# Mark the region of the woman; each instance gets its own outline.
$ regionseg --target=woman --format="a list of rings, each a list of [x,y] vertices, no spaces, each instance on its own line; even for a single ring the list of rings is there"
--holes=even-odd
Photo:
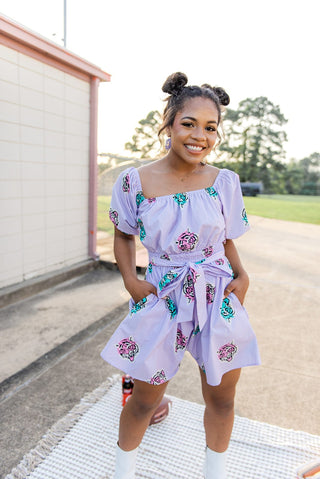
[[[204,424],[206,436],[206,454],[205,475],[207,479],[226,479],[226,452],[233,427],[235,390],[241,367],[260,364],[259,355],[255,336],[251,328],[243,303],[249,282],[233,241],[249,228],[238,177],[234,172],[206,164],[206,157],[220,140],[221,106],[229,104],[229,97],[223,89],[208,86],[187,86],[187,76],[176,72],[165,81],[162,90],[169,94],[159,134],[166,133],[170,142],[166,156],[138,169],[129,168],[120,175],[114,187],[109,215],[115,226],[114,252],[126,288],[131,295],[130,312],[113,335],[102,353],[104,359],[134,377],[133,395],[121,412],[115,478],[133,478],[137,451],[151,417],[162,399],[168,382],[177,371],[185,351],[188,350],[198,363],[205,405]],[[150,255],[145,281],[137,278],[135,262],[135,238],[137,233]]]

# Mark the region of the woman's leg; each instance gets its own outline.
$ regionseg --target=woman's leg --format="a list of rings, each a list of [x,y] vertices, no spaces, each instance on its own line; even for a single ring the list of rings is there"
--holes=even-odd
[[[119,436],[119,447],[124,451],[130,451],[138,447],[149,424],[151,418],[161,401],[168,383],[168,382],[158,385],[154,385],[134,379],[133,393],[127,402],[123,409],[120,417]]]
[[[211,386],[207,384],[205,373],[200,369],[203,397],[205,402],[204,425],[205,429],[207,446],[212,450],[219,453],[223,452],[227,449],[232,431],[234,419],[234,400],[236,385],[240,376],[241,369],[237,369],[229,372],[223,375],[221,382],[218,386]]]

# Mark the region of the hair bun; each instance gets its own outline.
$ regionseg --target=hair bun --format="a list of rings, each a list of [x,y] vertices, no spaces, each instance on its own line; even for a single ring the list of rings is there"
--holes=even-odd
[[[162,87],[162,91],[171,95],[178,95],[183,89],[186,84],[187,84],[188,80],[187,76],[183,73],[179,72],[177,72],[170,75],[165,82]]]
[[[228,94],[227,94],[223,88],[219,87],[212,87],[212,86],[208,84],[205,84],[201,85],[202,88],[206,88],[214,92],[217,97],[218,97],[220,105],[226,106],[230,103],[230,99]]]
[[[229,96],[223,88],[219,87],[213,87],[213,89],[214,93],[218,96],[220,104],[224,106],[227,106],[230,102],[230,98]]]

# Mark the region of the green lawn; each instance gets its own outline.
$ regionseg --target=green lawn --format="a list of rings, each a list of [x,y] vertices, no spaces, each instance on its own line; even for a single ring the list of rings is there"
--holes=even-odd
[[[113,235],[114,227],[112,223],[109,218],[109,210],[110,206],[111,196],[98,196],[97,217],[97,228],[98,230],[107,232]]]
[[[316,224],[320,224],[320,196],[277,195],[262,195],[255,197],[245,197],[244,199],[247,212],[249,214],[270,218]],[[113,225],[109,219],[108,214],[111,196],[98,196],[98,229],[113,234]]]
[[[245,197],[244,199],[247,212],[249,214],[270,218],[307,223],[320,224],[320,196],[279,195],[262,195],[255,197]]]

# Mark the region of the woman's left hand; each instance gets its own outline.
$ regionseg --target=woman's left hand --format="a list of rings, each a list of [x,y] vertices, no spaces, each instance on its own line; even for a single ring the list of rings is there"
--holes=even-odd
[[[239,275],[228,284],[225,289],[224,293],[224,297],[228,297],[228,296],[231,292],[236,295],[239,300],[241,304],[243,304],[245,297],[247,291],[249,286],[249,278],[247,274],[248,273],[243,272],[243,273]]]

